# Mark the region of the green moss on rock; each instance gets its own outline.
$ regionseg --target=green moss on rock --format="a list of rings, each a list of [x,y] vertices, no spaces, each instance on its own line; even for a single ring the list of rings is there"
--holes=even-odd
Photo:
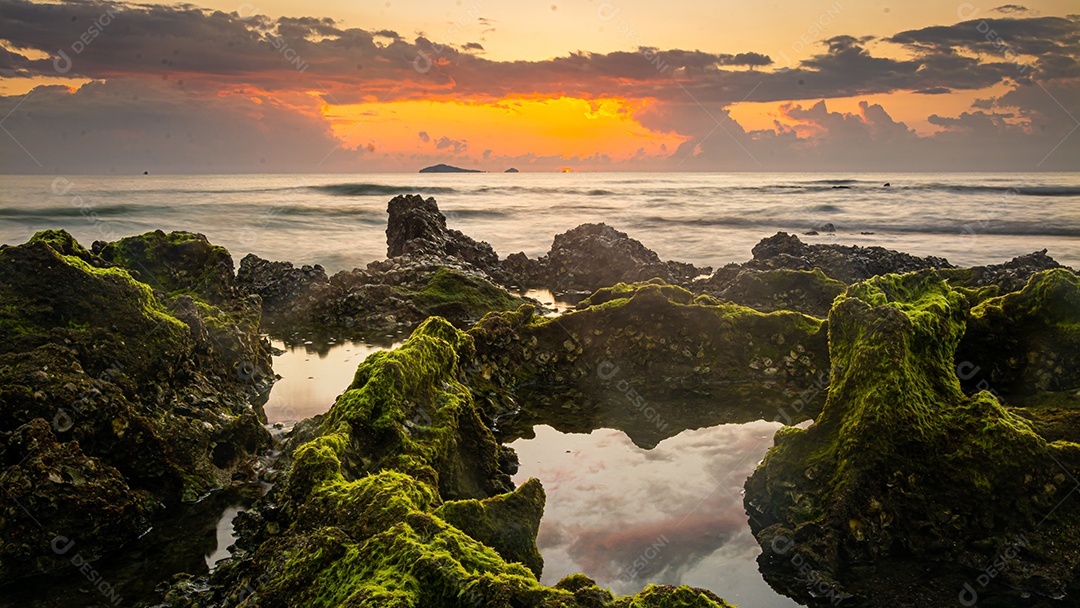
[[[234,476],[251,477],[254,456],[269,446],[269,437],[246,399],[251,377],[240,378],[231,362],[216,365],[210,340],[196,331],[204,322],[195,308],[169,307],[128,271],[92,255],[64,231],[44,231],[23,245],[0,247],[0,429],[0,459],[5,465],[3,488],[32,510],[33,516],[14,506],[0,515],[4,537],[19,541],[0,543],[0,584],[18,576],[44,572],[71,562],[59,559],[48,544],[57,534],[77,540],[82,555],[101,555],[138,536],[165,506],[198,499],[233,480]],[[9,448],[30,434],[38,444],[32,455],[49,455],[42,463]],[[254,330],[243,335],[251,344],[260,340]],[[251,350],[235,355],[252,361]]]
[[[625,431],[636,444],[647,448],[686,429],[765,418],[794,423],[814,415],[824,400],[828,364],[826,332],[822,320],[794,312],[763,313],[743,306],[696,298],[683,289],[654,281],[646,283],[624,284],[595,293],[583,309],[552,319],[538,317],[529,306],[512,313],[490,314],[469,331],[476,344],[476,355],[468,367],[468,384],[489,417],[497,421],[502,439],[527,435],[532,425],[547,424],[565,432],[587,432],[600,426]]]
[[[461,379],[461,363],[473,359],[473,338],[437,316],[423,323],[400,349],[371,356],[358,367],[354,380],[324,419],[320,435],[295,451],[290,469],[255,513],[239,519],[244,559],[217,569],[207,590],[193,593],[174,588],[165,598],[177,608],[243,604],[247,607],[326,606],[469,608],[515,606],[605,608],[634,605],[722,608],[710,594],[686,588],[651,588],[633,598],[614,598],[604,590],[543,587],[536,579],[543,563],[534,543],[545,500],[540,482],[532,479],[514,492],[501,462],[506,449],[499,446]]]
[[[847,285],[825,275],[818,267],[812,270],[795,270],[783,269],[759,271],[747,270],[740,272],[727,284],[715,293],[722,300],[746,306],[767,312],[782,310],[796,311],[822,318],[827,316],[835,298],[845,291]]]
[[[1080,278],[1073,272],[1064,268],[1044,271],[1033,276],[1022,290],[983,300],[973,308],[966,335],[957,350],[957,364],[964,364],[963,374],[969,388],[991,390],[1011,398],[1020,398],[1047,391],[1064,391],[1080,389]]]
[[[159,230],[109,243],[96,252],[102,259],[127,269],[139,280],[171,296],[182,295],[194,295],[208,302],[221,303],[236,297],[232,257],[225,248],[211,244],[204,235],[187,232],[172,232],[167,234]]]
[[[483,500],[456,501],[444,503],[434,514],[487,546],[494,548],[506,561],[523,563],[537,578],[541,575],[543,561],[535,542],[545,503],[545,494],[539,480],[531,479],[515,491]]]
[[[1080,508],[1063,501],[1080,461],[1080,444],[1045,441],[1027,420],[1004,407],[988,391],[965,397],[956,374],[954,356],[965,331],[969,305],[964,295],[948,286],[937,273],[930,271],[899,276],[887,274],[853,286],[835,304],[829,318],[830,348],[834,372],[826,404],[816,424],[807,429],[784,429],[747,485],[746,503],[753,531],[764,549],[758,563],[770,584],[797,599],[811,602],[813,593],[851,594],[887,605],[910,597],[903,580],[925,580],[926,605],[956,600],[957,590],[991,564],[999,552],[1024,541],[1016,566],[1003,571],[992,581],[993,592],[1053,595],[1064,592],[1080,559],[1068,546],[1080,540]],[[805,584],[805,568],[812,570],[821,588]]]

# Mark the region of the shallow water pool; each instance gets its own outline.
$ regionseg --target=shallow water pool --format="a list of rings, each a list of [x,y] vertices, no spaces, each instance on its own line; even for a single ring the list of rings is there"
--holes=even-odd
[[[535,439],[520,439],[510,444],[518,453],[521,466],[514,480],[519,484],[534,476],[541,480],[548,496],[537,542],[545,561],[542,582],[551,586],[570,573],[582,572],[619,595],[636,593],[649,583],[684,584],[708,589],[741,608],[786,608],[800,605],[772,590],[760,576],[755,559],[761,550],[751,534],[742,500],[743,484],[767,451],[780,423],[760,421],[685,431],[649,449],[639,448],[623,432],[601,428],[589,434],[565,434],[546,426],[535,427]]]

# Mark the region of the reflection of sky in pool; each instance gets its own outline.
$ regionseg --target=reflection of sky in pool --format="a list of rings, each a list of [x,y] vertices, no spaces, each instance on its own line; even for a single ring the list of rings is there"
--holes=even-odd
[[[358,365],[372,353],[397,347],[401,343],[399,338],[387,339],[385,343],[346,342],[328,345],[300,345],[289,347],[278,341],[273,341],[272,345],[286,352],[273,358],[273,370],[281,377],[273,386],[264,409],[269,423],[297,421],[327,412],[340,394],[344,392],[351,383]]]
[[[663,441],[650,451],[637,447],[620,431],[601,429],[588,434],[562,434],[547,426],[535,427],[536,438],[512,443],[522,465],[514,480],[520,484],[532,476],[541,479],[547,494],[547,503],[537,542],[545,561],[542,583],[553,584],[567,574],[582,572],[619,595],[639,592],[647,583],[684,584],[709,589],[742,608],[785,608],[799,605],[775,592],[761,579],[755,560],[760,551],[751,534],[742,502],[742,486],[770,446],[780,423],[760,421],[687,431]]]

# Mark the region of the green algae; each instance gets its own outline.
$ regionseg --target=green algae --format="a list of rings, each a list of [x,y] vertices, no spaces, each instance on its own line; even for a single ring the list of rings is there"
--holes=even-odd
[[[235,287],[232,258],[226,248],[210,244],[204,235],[185,232],[172,232],[167,234],[160,230],[126,238],[105,245],[98,253],[102,259],[128,269],[135,277],[172,297],[183,295],[191,295],[216,304],[233,298]]]
[[[1053,269],[1034,274],[1022,290],[983,300],[972,308],[966,335],[957,350],[957,362],[965,362],[972,371],[969,378],[976,389],[990,389],[1010,399],[1021,399],[1041,392],[1074,390],[1080,387],[1080,277],[1066,269]]]
[[[372,471],[384,468],[399,470],[434,483],[447,498],[485,497],[508,486],[508,479],[497,472],[499,445],[477,415],[469,390],[455,378],[460,355],[469,356],[472,350],[472,339],[439,317],[433,317],[421,324],[402,348],[375,354],[359,366],[352,383],[328,414],[324,423],[324,429],[349,433],[360,470]]]
[[[823,401],[828,361],[825,323],[820,319],[789,311],[763,313],[747,307],[698,297],[685,290],[656,280],[645,283],[623,284],[597,293],[579,309],[555,318],[541,318],[526,306],[514,312],[488,315],[468,331],[476,343],[476,354],[468,371],[468,384],[489,418],[497,419],[502,440],[528,435],[530,427],[543,423],[565,432],[586,432],[598,426],[623,430],[640,447],[648,448],[685,429],[761,419],[777,419],[792,424],[815,414]]]
[[[535,541],[545,503],[545,495],[539,480],[531,479],[513,492],[481,500],[454,501],[445,503],[435,511],[435,515],[487,546],[492,547],[508,562],[519,562],[527,566],[539,578],[543,565],[543,560],[536,546]]]
[[[674,588],[649,585],[639,595],[631,599],[625,604],[626,608],[691,608],[705,605],[720,608],[733,608],[728,603],[708,592],[684,587]]]
[[[359,366],[352,383],[323,420],[320,435],[295,451],[287,476],[267,497],[269,512],[244,527],[255,541],[240,538],[238,545],[252,544],[250,559],[220,568],[206,594],[174,599],[174,606],[209,606],[244,599],[243,606],[360,606],[457,607],[548,606],[553,607],[678,606],[712,608],[727,606],[696,590],[654,587],[633,598],[617,598],[588,589],[545,588],[536,580],[543,563],[534,543],[545,500],[541,483],[532,479],[514,491],[499,463],[504,448],[498,445],[461,378],[461,364],[474,356],[474,338],[435,316],[421,325],[401,348],[371,356]]]
[[[92,254],[80,244],[65,230],[52,230],[39,231],[32,236],[29,242],[43,242],[62,255],[77,257],[89,263],[92,259]]]
[[[427,311],[429,315],[448,316],[452,315],[476,319],[491,311],[513,310],[521,305],[522,301],[486,279],[470,276],[450,268],[439,268],[421,290],[406,294],[422,309]]]
[[[1037,433],[1031,422],[1005,407],[989,391],[965,396],[956,373],[955,354],[968,326],[969,302],[965,294],[950,287],[935,271],[904,275],[884,275],[853,286],[835,303],[829,318],[830,353],[834,371],[825,405],[815,424],[808,429],[782,428],[767,456],[747,484],[746,503],[753,531],[765,550],[758,562],[770,583],[795,598],[810,602],[809,588],[799,581],[788,547],[795,545],[800,560],[814,564],[820,579],[838,589],[889,603],[891,589],[880,580],[874,588],[872,572],[910,567],[901,555],[939,565],[943,577],[964,568],[972,580],[997,551],[1022,536],[1031,539],[1022,567],[1003,573],[996,583],[1048,594],[1047,580],[1060,580],[1060,572],[1076,566],[1080,557],[1051,539],[1080,539],[1080,511],[1064,502],[1062,466],[1075,468],[1080,446],[1070,442],[1049,442]],[[995,306],[992,299],[979,306]]]
[[[834,300],[846,290],[845,284],[825,275],[818,267],[810,271],[781,269],[756,272],[741,272],[718,294],[723,300],[747,306],[767,312],[782,310],[798,311],[818,317],[826,317]]]
[[[249,477],[252,455],[267,447],[270,439],[243,396],[231,366],[209,365],[204,356],[210,346],[195,330],[202,321],[196,313],[166,306],[151,287],[135,278],[130,271],[92,255],[65,231],[42,231],[23,245],[0,248],[0,369],[0,398],[6,415],[0,425],[0,443],[10,464],[5,480],[36,479],[33,493],[18,498],[31,512],[11,511],[2,514],[6,535],[30,540],[29,545],[0,544],[0,580],[70,565],[51,550],[48,542],[58,533],[78,539],[83,555],[101,554],[137,537],[145,529],[148,519],[166,506],[198,500],[212,490],[232,481],[236,472]],[[15,436],[35,432],[38,453],[56,455],[43,464],[16,455]],[[39,432],[39,422],[51,432]]]
[[[686,304],[693,300],[693,295],[687,290],[681,287],[669,285],[661,279],[655,278],[648,281],[635,283],[628,283],[620,282],[613,286],[599,289],[590,296],[579,303],[578,310],[607,303],[612,301],[629,299],[644,289],[656,290],[664,297],[674,302]]]

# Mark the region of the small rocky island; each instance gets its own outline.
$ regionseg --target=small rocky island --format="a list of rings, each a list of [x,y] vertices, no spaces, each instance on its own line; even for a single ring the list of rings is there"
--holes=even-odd
[[[436,165],[426,167],[419,170],[419,173],[482,173],[483,171],[471,169],[467,169],[440,163]]]
[[[516,487],[517,455],[506,444],[540,423],[575,432],[613,427],[646,449],[686,429],[765,418],[787,424],[746,486],[745,507],[761,552],[759,569],[773,588],[807,605],[904,606],[1070,606],[1080,594],[1080,503],[1073,496],[1080,468],[1080,277],[1040,251],[996,266],[957,268],[944,259],[862,247],[807,243],[782,232],[759,242],[748,261],[714,270],[662,259],[638,241],[606,224],[586,224],[557,236],[545,257],[499,256],[489,245],[449,228],[434,199],[401,195],[388,203],[387,259],[329,277],[323,268],[245,256],[235,274],[231,254],[197,234],[154,232],[85,248],[63,231],[43,231],[22,245],[0,247],[0,486],[6,499],[0,512],[0,583],[30,585],[49,573],[76,572],[72,556],[118,556],[165,514],[190,509],[215,490],[264,482],[273,487],[234,521],[237,537],[230,556],[210,574],[176,573],[139,604],[171,607],[402,606],[726,607],[724,600],[704,589],[650,585],[633,597],[616,597],[582,573],[543,587],[536,536],[545,505],[544,488],[535,478]],[[260,408],[275,380],[266,333],[292,342],[316,336],[345,338],[384,332],[391,327],[412,330],[403,347],[369,356],[326,414],[298,423],[287,434],[270,434]],[[613,407],[612,368],[669,422],[661,428],[627,407]],[[577,301],[576,309],[557,317],[522,295],[527,287],[547,289]]]

